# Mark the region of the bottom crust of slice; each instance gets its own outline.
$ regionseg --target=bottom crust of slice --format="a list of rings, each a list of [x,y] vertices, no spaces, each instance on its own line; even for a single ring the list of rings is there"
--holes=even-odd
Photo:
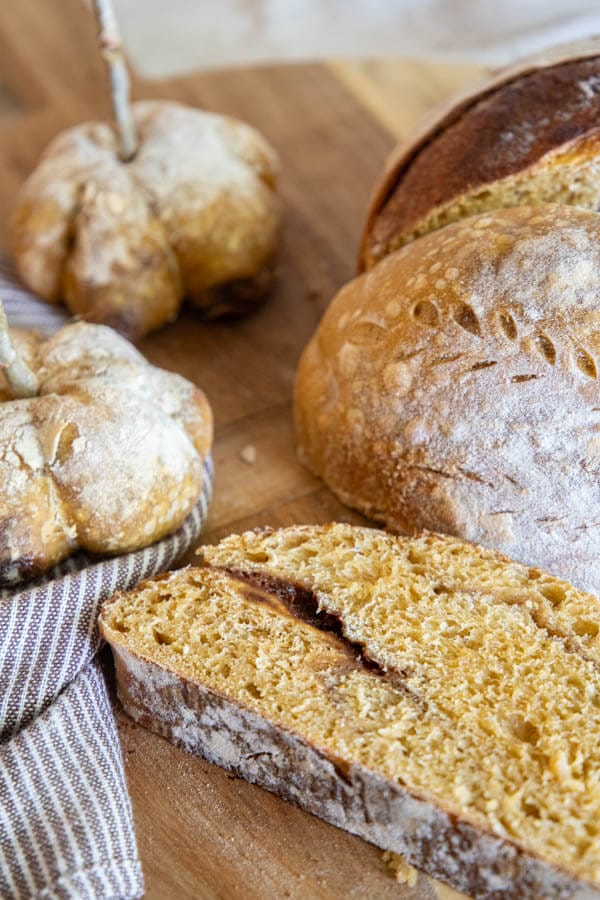
[[[411,865],[479,900],[538,900],[545,897],[560,900],[592,900],[600,897],[599,890],[553,865],[524,852],[508,841],[483,831],[366,768],[329,755],[317,747],[201,685],[182,678],[130,652],[121,646],[113,644],[119,697],[127,713],[140,724],[194,754],[276,794],[328,822],[362,838],[380,848],[398,853]]]

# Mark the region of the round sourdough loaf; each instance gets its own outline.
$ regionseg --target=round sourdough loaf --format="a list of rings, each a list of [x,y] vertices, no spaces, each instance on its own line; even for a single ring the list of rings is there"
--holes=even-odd
[[[506,209],[470,218],[413,241],[343,288],[334,300],[301,358],[296,385],[296,425],[302,456],[344,502],[400,531],[427,529],[442,531],[497,548],[528,565],[542,566],[584,588],[600,592],[600,288],[600,215],[566,206]]]
[[[375,189],[364,232],[360,264],[366,270],[388,253],[422,235],[447,224],[490,209],[555,202],[598,210],[600,201],[600,39],[559,47],[502,71],[434,113],[422,128],[392,154],[382,178]]]

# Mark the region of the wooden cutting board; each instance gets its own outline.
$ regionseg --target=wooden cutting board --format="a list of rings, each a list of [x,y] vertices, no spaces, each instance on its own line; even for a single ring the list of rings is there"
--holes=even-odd
[[[187,76],[153,84],[134,77],[134,96],[171,98],[242,118],[257,126],[278,149],[282,160],[281,193],[285,207],[279,288],[266,306],[249,318],[224,324],[207,324],[188,310],[179,321],[144,341],[142,349],[154,363],[179,372],[204,388],[213,406],[216,422],[214,499],[203,541],[211,542],[230,532],[268,523],[273,526],[338,519],[362,521],[343,506],[296,461],[291,420],[291,396],[296,360],[333,294],[353,274],[361,225],[370,191],[389,151],[427,109],[482,72],[473,66],[432,64],[424,61],[365,62],[266,67]],[[447,898],[458,895],[421,875],[413,887],[398,884],[379,850],[182,751],[138,727],[117,711],[148,898],[249,898]],[[107,117],[108,107],[102,68],[96,56],[91,18],[80,0],[21,0],[0,5],[0,241],[5,241],[8,219],[19,184],[33,167],[49,137],[83,118]]]

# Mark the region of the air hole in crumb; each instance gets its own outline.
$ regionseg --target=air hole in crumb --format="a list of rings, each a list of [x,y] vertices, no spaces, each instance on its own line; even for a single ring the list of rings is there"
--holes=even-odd
[[[535,343],[540,353],[542,354],[549,364],[554,365],[556,361],[556,350],[554,345],[548,336],[541,332],[535,336]]]
[[[407,556],[410,563],[415,564],[421,564],[425,563],[426,559],[425,554],[421,551],[419,551],[411,547],[408,550]]]
[[[509,731],[517,740],[534,745],[539,740],[539,732],[536,726],[532,723],[518,715],[509,718],[507,725]]]
[[[516,375],[511,377],[511,382],[516,383],[522,383],[537,379],[539,377],[535,374],[525,374],[523,375]]]
[[[479,321],[472,307],[467,304],[461,304],[455,311],[454,318],[458,325],[465,330],[475,335],[479,336],[481,333],[481,329]]]
[[[516,324],[512,316],[507,312],[500,312],[498,315],[499,322],[502,329],[506,336],[511,340],[517,340],[518,332]]]
[[[318,550],[313,548],[306,548],[303,552],[303,560],[306,561],[312,559],[318,555]]]
[[[113,623],[113,628],[121,633],[129,633],[130,629],[123,621],[118,620]]]
[[[153,630],[153,635],[156,642],[161,645],[169,645],[173,643],[175,639],[174,637],[167,634],[155,627]]]
[[[433,302],[427,300],[417,301],[410,312],[415,320],[422,324],[432,326],[436,325],[439,319],[439,313],[437,307]]]
[[[248,682],[245,686],[248,693],[256,699],[260,699],[262,696],[262,691],[252,682]]]
[[[246,555],[249,560],[253,562],[260,563],[265,563],[269,561],[269,554],[263,551],[247,551]]]
[[[573,627],[576,634],[580,636],[589,636],[596,637],[600,631],[600,627],[597,623],[587,619],[580,618],[576,620]]]
[[[464,643],[466,647],[473,650],[480,650],[484,642],[480,636],[466,636],[464,639]]]
[[[309,538],[307,534],[300,534],[296,535],[291,535],[286,539],[285,544],[286,549],[296,549],[304,545],[308,542]]]
[[[537,819],[541,819],[541,814],[540,809],[538,805],[528,800],[523,800],[521,804],[523,810],[525,814],[531,818]]]
[[[487,360],[476,363],[471,367],[472,371],[475,371],[495,366],[497,362],[493,360]]]
[[[566,599],[566,591],[560,584],[543,584],[538,588],[541,594],[554,606],[558,606]]]
[[[588,352],[582,348],[577,348],[575,356],[576,366],[586,375],[591,378],[596,379],[597,377],[597,369],[594,360]]]

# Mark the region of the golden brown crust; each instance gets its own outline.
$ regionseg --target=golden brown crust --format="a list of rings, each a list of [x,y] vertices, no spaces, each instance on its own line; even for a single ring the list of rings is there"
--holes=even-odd
[[[20,337],[40,384],[39,396],[18,402],[4,399],[0,406],[0,583],[10,584],[40,574],[80,547],[97,553],[118,553],[146,546],[178,528],[197,500],[203,484],[203,464],[212,443],[212,416],[207,400],[199,389],[179,376],[151,366],[129,343],[106,327],[79,323],[65,327],[45,341]]]
[[[140,144],[135,158],[126,164],[119,161],[112,129],[100,123],[85,123],[58,136],[47,148],[38,167],[22,188],[12,223],[12,248],[18,270],[26,285],[50,303],[64,300],[73,312],[88,320],[110,324],[135,339],[176,317],[184,296],[206,308],[226,285],[235,297],[236,312],[246,311],[247,281],[266,294],[271,284],[260,275],[270,264],[276,249],[280,210],[275,190],[279,162],[274,151],[255,130],[234,120],[168,102],[140,102],[133,107]]]
[[[598,159],[600,136],[598,113],[600,90],[600,56],[598,41],[579,50],[567,48],[567,57],[547,65],[547,59],[527,61],[501,74],[432,116],[423,130],[393,153],[380,184],[375,188],[363,235],[360,268],[369,268],[388,252],[407,240],[433,210],[441,209],[471,192],[509,177],[537,171],[536,167],[551,166],[565,152],[578,152],[581,161]],[[541,200],[562,202],[561,198],[548,195]],[[491,200],[490,205],[516,205],[513,200],[505,204]],[[564,202],[581,202],[579,197]]]
[[[430,529],[450,533],[494,547],[523,562],[544,567],[590,590],[599,591],[600,495],[598,491],[600,383],[600,320],[596,274],[600,269],[600,215],[560,205],[495,211],[493,215],[472,217],[408,244],[340,291],[301,358],[296,385],[296,419],[299,444],[305,460],[346,503],[399,530]]]

